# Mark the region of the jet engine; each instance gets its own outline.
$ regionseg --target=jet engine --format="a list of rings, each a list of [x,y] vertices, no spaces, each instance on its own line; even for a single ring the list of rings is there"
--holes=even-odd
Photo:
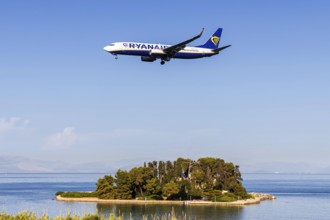
[[[155,57],[151,56],[141,56],[141,61],[148,62],[153,62],[157,59]]]

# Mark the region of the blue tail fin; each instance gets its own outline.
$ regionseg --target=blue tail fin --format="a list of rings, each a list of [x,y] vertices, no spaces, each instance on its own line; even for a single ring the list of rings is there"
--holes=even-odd
[[[217,30],[204,45],[197,46],[199,47],[211,49],[216,49],[218,48],[221,37],[222,32],[222,28],[218,28]]]

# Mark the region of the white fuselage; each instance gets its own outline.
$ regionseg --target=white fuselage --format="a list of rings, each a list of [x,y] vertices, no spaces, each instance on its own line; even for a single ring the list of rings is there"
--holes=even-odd
[[[104,50],[115,55],[119,54],[124,55],[148,56],[153,56],[157,58],[167,55],[162,51],[172,45],[156,44],[145,43],[129,42],[117,42],[106,46]],[[172,58],[191,59],[195,58],[199,58],[211,56],[217,54],[211,49],[204,48],[198,47],[191,47],[187,46],[182,49],[174,53]]]

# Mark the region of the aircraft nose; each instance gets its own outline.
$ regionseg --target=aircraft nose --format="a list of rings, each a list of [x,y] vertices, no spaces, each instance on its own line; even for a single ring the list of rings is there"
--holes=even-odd
[[[110,52],[111,48],[110,46],[105,46],[103,49],[108,52]]]

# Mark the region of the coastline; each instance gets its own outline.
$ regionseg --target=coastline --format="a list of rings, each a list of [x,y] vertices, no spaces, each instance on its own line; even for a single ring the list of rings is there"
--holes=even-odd
[[[197,200],[180,201],[160,200],[112,200],[100,199],[96,197],[69,198],[61,197],[60,195],[56,196],[56,201],[65,202],[94,202],[98,203],[117,204],[156,204],[179,205],[204,205],[227,206],[242,206],[247,205],[258,204],[262,201],[267,200],[273,200],[277,198],[273,195],[261,193],[250,193],[254,198],[243,200],[239,200],[232,202],[217,202]]]

